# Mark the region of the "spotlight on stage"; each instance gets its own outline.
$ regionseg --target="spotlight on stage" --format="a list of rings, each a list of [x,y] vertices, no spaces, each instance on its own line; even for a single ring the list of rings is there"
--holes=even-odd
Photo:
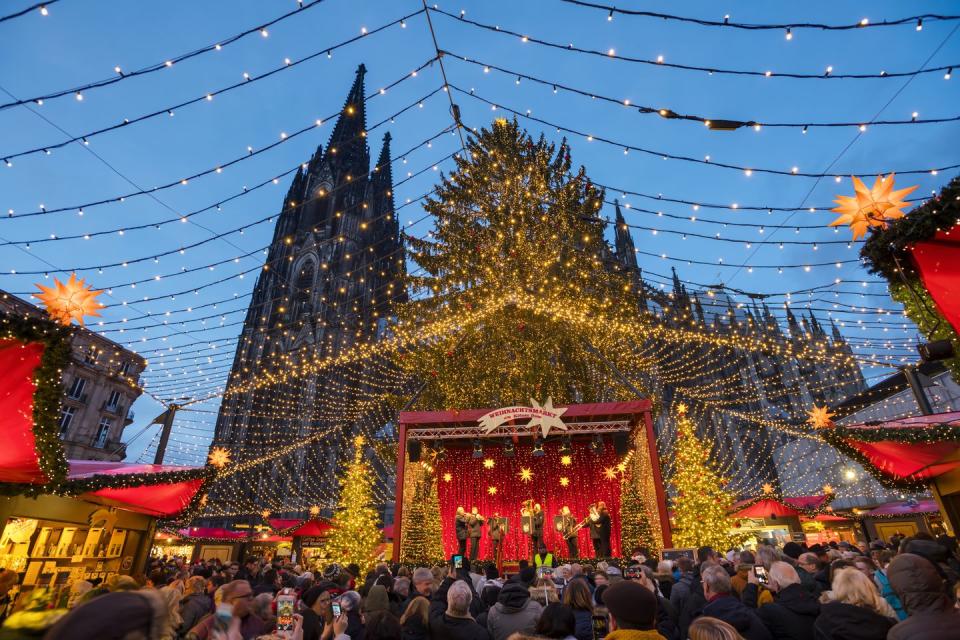
[[[504,457],[511,458],[515,456],[515,447],[513,441],[508,437],[504,442],[503,449],[503,453]]]
[[[532,452],[532,457],[544,457],[545,453],[543,445],[543,441],[538,437],[534,444]]]
[[[473,439],[473,449],[472,458],[482,458],[484,454],[483,453],[483,447],[482,443],[480,439]]]
[[[593,439],[591,443],[591,449],[595,455],[601,455],[604,450],[604,443],[602,435],[597,434]]]
[[[564,436],[561,441],[561,445],[559,448],[559,454],[568,454],[572,452],[572,442],[570,436]]]

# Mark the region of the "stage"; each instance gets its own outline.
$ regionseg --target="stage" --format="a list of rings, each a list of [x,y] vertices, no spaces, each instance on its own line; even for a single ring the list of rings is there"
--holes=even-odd
[[[638,518],[648,524],[652,540],[643,546],[671,547],[664,492],[648,400],[627,402],[587,404],[556,408],[557,420],[539,406],[428,412],[404,412],[400,414],[395,517],[396,539],[394,562],[412,558],[403,551],[412,529],[425,523],[404,521],[404,511],[424,507],[411,501],[429,499],[439,513],[439,533],[443,556],[448,558],[458,550],[455,526],[456,509],[462,506],[468,514],[474,506],[484,517],[478,558],[492,560],[492,544],[486,520],[493,516],[507,517],[508,531],[503,540],[502,560],[532,558],[531,538],[522,532],[520,509],[525,500],[540,504],[544,515],[544,542],[548,550],[562,559],[568,556],[566,544],[554,521],[565,505],[578,523],[588,517],[590,504],[604,501],[611,517],[610,542],[613,557],[631,554]],[[578,531],[579,558],[595,558],[588,525]],[[524,409],[534,415],[546,415],[551,427],[544,438],[542,428],[530,429]],[[625,506],[627,515],[627,549],[622,548]],[[420,482],[416,492],[404,483]]]

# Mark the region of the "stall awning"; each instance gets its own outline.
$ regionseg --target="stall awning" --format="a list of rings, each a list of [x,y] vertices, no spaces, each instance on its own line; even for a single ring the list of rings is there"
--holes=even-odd
[[[769,518],[773,516],[780,517],[798,517],[804,515],[814,515],[828,505],[831,500],[831,495],[820,495],[818,496],[782,497],[772,496],[761,496],[740,501],[734,504],[730,514],[731,518]]]
[[[939,506],[934,499],[922,499],[920,500],[909,500],[887,503],[874,508],[861,515],[868,517],[887,517],[908,516],[939,512]]]
[[[294,537],[315,536],[323,536],[328,535],[333,528],[331,524],[325,521],[315,519],[304,522],[300,527],[298,527],[289,534]]]
[[[888,486],[911,488],[921,487],[932,479],[947,472],[960,467],[960,411],[939,414],[911,417],[873,424],[848,425],[825,429],[820,432],[827,441],[861,464],[880,481]]]
[[[186,508],[202,488],[208,477],[207,470],[202,467],[142,464],[127,464],[119,462],[85,461],[69,461],[69,470],[66,484],[75,488],[80,498],[93,502],[157,517],[167,517],[175,515]]]
[[[937,232],[931,239],[918,242],[914,245],[911,254],[924,285],[942,314],[955,330],[960,332],[960,224],[950,230]]]

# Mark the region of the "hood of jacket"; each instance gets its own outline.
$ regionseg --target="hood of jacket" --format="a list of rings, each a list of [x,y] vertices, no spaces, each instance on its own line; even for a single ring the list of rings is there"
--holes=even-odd
[[[703,609],[703,614],[720,619],[734,627],[739,632],[743,632],[749,629],[752,623],[756,618],[753,612],[734,596],[727,594],[707,604]]]
[[[815,617],[819,614],[820,607],[819,603],[811,597],[801,584],[792,584],[780,590],[775,598],[775,602],[794,613],[803,616]]]
[[[509,582],[502,589],[499,595],[496,607],[504,613],[516,613],[523,610],[527,605],[530,600],[530,594],[527,587],[519,583]]]
[[[822,629],[829,632],[829,637],[842,638],[853,640],[867,640],[875,638],[887,638],[887,633],[896,621],[864,607],[836,601],[822,604],[820,611],[820,616],[815,625],[817,629]]]
[[[891,586],[900,598],[908,615],[926,612],[938,612],[950,607],[943,585],[944,581],[934,565],[922,556],[910,553],[906,553],[896,556],[887,567],[887,577]]]

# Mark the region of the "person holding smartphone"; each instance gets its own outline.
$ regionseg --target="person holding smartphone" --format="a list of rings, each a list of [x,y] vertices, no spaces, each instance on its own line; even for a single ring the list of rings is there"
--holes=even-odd
[[[221,638],[233,640],[232,636],[224,635],[228,632],[239,634],[238,638],[244,640],[252,640],[265,632],[266,624],[252,612],[254,593],[247,580],[235,580],[222,587],[223,599],[214,614],[203,619],[187,633],[186,640],[218,640],[217,633]]]

